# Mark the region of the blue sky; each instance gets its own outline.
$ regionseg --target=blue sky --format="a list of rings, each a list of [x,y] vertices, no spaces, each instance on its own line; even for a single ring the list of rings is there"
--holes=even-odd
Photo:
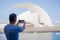
[[[60,0],[0,0],[0,19],[4,21],[7,21],[8,19],[8,15],[12,12],[16,13],[17,15],[22,12],[26,10],[25,9],[21,10],[23,9],[19,9],[11,10],[11,12],[6,13],[6,10],[10,8],[12,6],[16,4],[25,3],[32,3],[37,5],[41,7],[48,13],[51,18],[54,24],[55,23],[59,23],[60,21]]]

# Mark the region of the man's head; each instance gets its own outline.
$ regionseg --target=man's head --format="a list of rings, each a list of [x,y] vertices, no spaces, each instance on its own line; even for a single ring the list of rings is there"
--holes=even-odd
[[[17,15],[14,13],[13,13],[9,15],[9,21],[10,23],[14,23],[15,24],[16,23]]]

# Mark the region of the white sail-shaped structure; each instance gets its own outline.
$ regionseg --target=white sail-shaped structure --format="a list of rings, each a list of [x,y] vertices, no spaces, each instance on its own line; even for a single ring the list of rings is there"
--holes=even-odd
[[[18,15],[17,20],[25,20],[27,22],[34,24],[35,27],[41,27],[45,25],[52,26],[53,25],[51,21],[50,23],[51,20],[47,14],[43,14],[42,16],[39,15],[42,15],[34,12],[31,12],[30,10],[25,12],[24,12]],[[44,25],[41,24],[42,22],[43,24]]]
[[[10,10],[20,8],[25,8],[33,12],[33,13],[37,13],[37,15],[40,15],[38,16],[40,23],[44,23],[46,25],[53,26],[51,19],[46,11],[39,6],[35,5],[36,4],[26,3],[21,3],[23,4],[18,4],[14,5],[7,10]],[[31,14],[34,15],[35,15],[35,14]],[[27,15],[28,15],[28,14],[27,13]]]

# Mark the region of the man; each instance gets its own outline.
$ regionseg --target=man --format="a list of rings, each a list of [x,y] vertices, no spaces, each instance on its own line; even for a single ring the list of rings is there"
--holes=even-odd
[[[23,27],[18,26],[19,22],[18,21],[17,25],[15,25],[17,18],[16,14],[14,13],[13,13],[9,15],[9,24],[5,25],[4,30],[7,40],[18,40],[19,31],[20,32],[22,32],[25,28],[25,22],[22,24],[24,24]]]

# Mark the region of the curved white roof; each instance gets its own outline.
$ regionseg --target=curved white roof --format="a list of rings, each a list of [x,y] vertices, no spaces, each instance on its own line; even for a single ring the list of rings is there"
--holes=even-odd
[[[26,20],[24,21],[34,24],[34,26],[39,26],[38,16],[37,13],[31,13],[31,11],[27,11],[25,12],[21,13],[23,14],[18,15],[17,19],[20,20],[18,19],[22,20]]]

